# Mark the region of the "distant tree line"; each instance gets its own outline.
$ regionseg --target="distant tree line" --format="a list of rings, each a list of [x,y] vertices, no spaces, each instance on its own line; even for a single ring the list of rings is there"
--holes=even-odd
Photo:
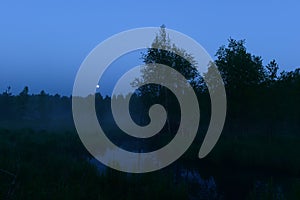
[[[7,124],[17,127],[23,123],[21,122],[27,122],[34,127],[39,123],[44,123],[51,124],[52,121],[70,122],[71,118],[71,101],[69,97],[61,96],[57,94],[55,95],[49,95],[43,90],[38,94],[29,94],[29,89],[26,85],[23,90],[17,95],[12,95],[10,86],[0,95],[0,125]]]

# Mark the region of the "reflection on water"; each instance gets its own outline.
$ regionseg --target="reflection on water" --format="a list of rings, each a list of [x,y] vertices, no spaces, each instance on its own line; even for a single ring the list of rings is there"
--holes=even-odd
[[[189,199],[201,200],[202,199],[272,199],[281,200],[286,199],[281,182],[274,182],[272,177],[271,180],[268,175],[264,176],[252,174],[252,175],[244,171],[235,171],[234,173],[220,170],[221,171],[210,171],[207,175],[207,170],[203,171],[205,168],[201,171],[182,166],[178,164],[176,167],[180,168],[174,171],[174,184],[178,183],[182,183],[187,185],[188,189]],[[94,158],[88,158],[88,162],[95,166],[100,174],[105,174],[109,168]],[[106,156],[110,156],[113,155],[113,150],[111,151],[107,151]],[[130,174],[126,173],[126,176],[130,177]],[[168,169],[172,170],[172,166]],[[244,188],[246,184],[248,187]],[[201,175],[202,173],[206,176]]]
[[[216,183],[214,177],[212,176],[206,179],[201,176],[199,172],[195,170],[191,170],[186,168],[179,169],[180,173],[180,177],[178,181],[178,178],[177,181],[186,183],[189,187],[189,199],[201,200],[202,199],[222,199],[222,197],[218,192]],[[106,173],[108,169],[108,167],[103,164],[96,159],[94,158],[89,158],[88,161],[97,168],[99,173],[102,174]],[[107,155],[110,155],[114,153],[108,150]],[[175,177],[176,175],[174,174],[174,183],[176,178]]]

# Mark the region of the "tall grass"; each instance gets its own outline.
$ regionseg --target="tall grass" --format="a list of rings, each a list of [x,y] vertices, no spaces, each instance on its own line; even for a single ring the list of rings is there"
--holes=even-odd
[[[205,191],[204,186],[194,184],[184,180],[184,177],[176,177],[182,168],[200,172],[201,176],[208,177],[214,176],[217,188],[221,188],[217,198],[226,197],[226,193],[231,192],[236,195],[238,186],[248,199],[267,197],[270,198],[277,194],[283,197],[298,198],[300,189],[299,179],[300,175],[300,138],[293,136],[275,136],[271,137],[254,136],[230,137],[222,136],[213,150],[205,159],[199,160],[197,155],[201,141],[196,141],[182,158],[167,168],[156,172],[144,174],[129,174],[115,171],[107,168],[104,173],[100,173],[99,169],[88,161],[89,154],[85,149],[75,132],[58,132],[34,131],[30,129],[14,130],[1,129],[0,134],[0,199],[73,199],[173,199],[190,199],[196,196],[201,199]],[[277,184],[278,177],[289,184]],[[265,178],[259,186],[259,175]]]
[[[47,199],[112,199],[160,199],[164,198],[179,199],[187,199],[188,195],[184,184],[174,184],[172,173],[163,172],[153,173],[142,175],[131,175],[107,169],[106,173],[100,173],[96,166],[89,163],[87,158],[90,156],[81,143],[75,132],[54,133],[43,131],[36,132],[29,129],[17,130],[19,131],[0,130],[0,170],[0,199]],[[14,185],[12,185],[13,177],[3,171],[5,170],[16,176]]]

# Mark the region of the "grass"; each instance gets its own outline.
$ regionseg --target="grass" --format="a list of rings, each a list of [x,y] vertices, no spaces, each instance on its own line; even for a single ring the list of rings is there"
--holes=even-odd
[[[200,146],[196,141],[185,155],[173,165],[157,172],[142,174],[126,174],[109,169],[104,173],[100,173],[96,166],[90,164],[87,159],[90,155],[85,149],[75,132],[58,132],[34,131],[30,129],[14,130],[0,129],[0,199],[76,199],[158,199],[190,199],[198,189],[183,180],[173,181],[177,165],[199,170],[202,177],[209,168],[208,176],[213,175],[216,179],[216,184],[222,189],[225,196],[228,188],[222,186],[228,185],[228,177],[234,176],[233,194],[236,190],[235,186],[245,187],[244,192],[249,199],[254,199],[262,197],[273,197],[275,192],[285,197],[294,198],[299,198],[300,184],[299,180],[300,174],[300,138],[293,136],[280,136],[266,137],[258,136],[228,137],[222,136],[213,150],[205,159],[200,160],[196,157]],[[282,186],[282,194],[278,192],[278,177],[286,181],[289,189]],[[257,174],[263,174],[266,179],[257,187]],[[234,172],[238,171],[241,173],[231,175],[228,169]]]
[[[71,132],[57,133],[42,131],[36,132],[30,129],[14,130],[15,131],[3,130],[0,131],[0,170],[0,199],[20,199],[24,200],[29,199],[95,199],[159,199],[165,198],[178,199],[187,199],[188,195],[184,184],[173,184],[173,177],[171,172],[161,172],[142,175],[131,175],[111,170],[101,174],[95,166],[90,164],[87,160],[88,154],[76,134]],[[16,176],[14,184],[11,184],[14,178],[2,170],[8,171]]]
[[[228,165],[228,166],[261,171],[262,172],[269,172],[280,173],[286,176],[300,176],[300,155],[299,157],[300,149],[300,138],[297,136],[285,136],[281,135],[273,136],[272,138],[268,137],[254,135],[252,136],[245,136],[232,138],[228,137],[221,138],[207,159],[216,165]]]

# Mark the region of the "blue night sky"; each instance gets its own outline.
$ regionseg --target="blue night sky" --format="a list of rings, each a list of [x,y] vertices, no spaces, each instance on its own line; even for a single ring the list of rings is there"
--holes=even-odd
[[[112,35],[133,28],[153,26],[157,27],[164,23],[169,28],[179,31],[193,38],[201,44],[212,57],[221,45],[226,44],[229,37],[236,39],[246,39],[246,46],[251,53],[262,56],[265,65],[274,57],[280,65],[280,70],[293,70],[300,65],[299,47],[300,43],[300,28],[299,24],[300,14],[300,1],[267,1],[256,0],[248,1],[218,1],[214,0],[206,1],[163,1],[159,0],[143,1],[60,1],[56,0],[48,1],[10,1],[1,1],[0,6],[0,94],[10,85],[13,93],[18,94],[24,86],[28,85],[31,93],[38,93],[43,89],[48,93],[53,94],[57,93],[70,96],[76,73],[84,59],[95,46]],[[110,73],[110,77],[118,76],[126,67],[140,63],[139,54],[134,53],[124,58],[122,58],[114,64],[114,68]],[[103,94],[111,88],[110,79],[103,80],[102,89]]]

